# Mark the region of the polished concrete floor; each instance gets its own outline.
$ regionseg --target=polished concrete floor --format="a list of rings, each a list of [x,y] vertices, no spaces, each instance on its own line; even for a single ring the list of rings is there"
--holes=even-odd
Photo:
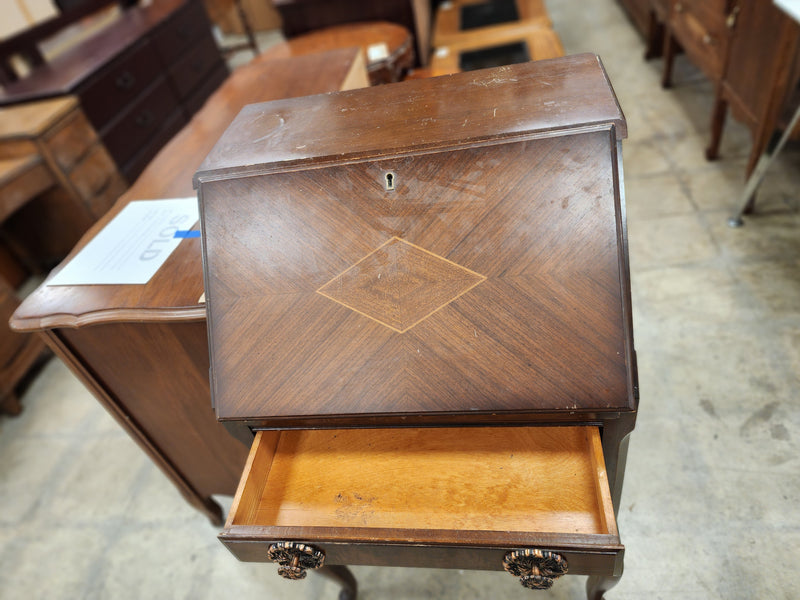
[[[607,599],[792,599],[800,597],[800,474],[798,452],[800,437],[800,152],[790,149],[773,169],[760,194],[757,212],[740,230],[727,228],[726,218],[742,187],[742,170],[749,147],[748,132],[734,122],[725,130],[721,161],[709,163],[703,159],[711,102],[711,85],[683,59],[677,62],[674,90],[659,88],[660,61],[643,62],[643,44],[613,0],[548,0],[552,18],[568,52],[594,51],[602,56],[628,120],[630,135],[624,146],[635,328],[641,383],[640,419],[633,434],[619,524],[626,551],[625,575]],[[238,563],[216,539],[216,529],[184,502],[176,490],[58,361],[51,361],[26,393],[21,417],[0,419],[0,598],[141,598],[334,599],[337,587],[313,575],[301,583],[280,580],[273,566]],[[582,598],[582,577],[563,577],[550,592],[528,592],[505,573],[354,567],[364,600],[434,598]]]

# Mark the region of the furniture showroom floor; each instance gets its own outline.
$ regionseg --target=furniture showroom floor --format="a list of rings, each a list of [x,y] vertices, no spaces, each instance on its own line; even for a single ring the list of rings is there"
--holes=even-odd
[[[632,438],[619,522],[626,553],[625,575],[608,599],[797,599],[800,581],[796,560],[800,553],[800,383],[800,152],[789,147],[760,191],[757,212],[740,230],[727,228],[726,219],[740,191],[750,137],[743,127],[731,122],[724,134],[721,160],[710,164],[703,159],[711,107],[711,85],[684,59],[678,59],[672,91],[659,88],[660,60],[643,61],[643,43],[613,0],[584,2],[550,0],[548,7],[568,53],[592,51],[601,55],[627,117],[630,137],[624,144],[635,328],[641,384],[640,416]],[[300,583],[280,579],[272,565],[239,563],[216,539],[217,529],[181,499],[179,493],[58,360],[51,360],[23,397],[24,412],[17,418],[0,417],[0,598],[182,598],[335,599],[339,591],[333,583],[312,575]],[[528,592],[506,573],[354,567],[363,600],[430,598],[583,598],[584,577],[561,578],[550,592]]]

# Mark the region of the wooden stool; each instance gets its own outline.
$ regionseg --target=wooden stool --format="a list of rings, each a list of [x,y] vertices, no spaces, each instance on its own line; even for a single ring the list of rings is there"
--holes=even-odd
[[[323,52],[340,48],[360,47],[365,54],[370,81],[372,85],[401,81],[404,72],[414,65],[414,53],[412,36],[407,29],[397,24],[379,21],[340,25],[311,32],[273,46],[267,52],[270,57],[278,58]]]
[[[441,4],[437,12],[433,40],[434,48],[468,41],[481,32],[488,32],[514,24],[523,24],[546,28],[552,28],[552,23],[545,7],[544,0],[451,0]],[[477,27],[473,23],[480,23]]]
[[[490,29],[490,31],[478,30],[462,41],[435,48],[431,63],[431,75],[436,76],[471,70],[521,62],[541,60],[559,57],[564,55],[563,47],[557,34],[551,28],[534,26],[520,23]]]

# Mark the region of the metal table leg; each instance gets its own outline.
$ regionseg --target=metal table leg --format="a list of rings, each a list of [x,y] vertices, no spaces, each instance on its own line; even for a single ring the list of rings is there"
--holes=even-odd
[[[743,225],[743,215],[752,212],[755,202],[755,192],[765,176],[768,168],[780,152],[791,135],[800,118],[800,105],[798,105],[789,124],[780,136],[775,132],[766,149],[759,159],[755,168],[748,179],[737,204],[738,209],[736,213],[728,219],[728,225],[735,228]]]

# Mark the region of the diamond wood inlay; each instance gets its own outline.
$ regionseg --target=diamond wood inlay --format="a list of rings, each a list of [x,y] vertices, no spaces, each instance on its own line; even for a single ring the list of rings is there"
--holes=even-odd
[[[394,237],[316,291],[322,295],[388,327],[399,333],[404,333],[485,280],[483,276],[397,237]]]

